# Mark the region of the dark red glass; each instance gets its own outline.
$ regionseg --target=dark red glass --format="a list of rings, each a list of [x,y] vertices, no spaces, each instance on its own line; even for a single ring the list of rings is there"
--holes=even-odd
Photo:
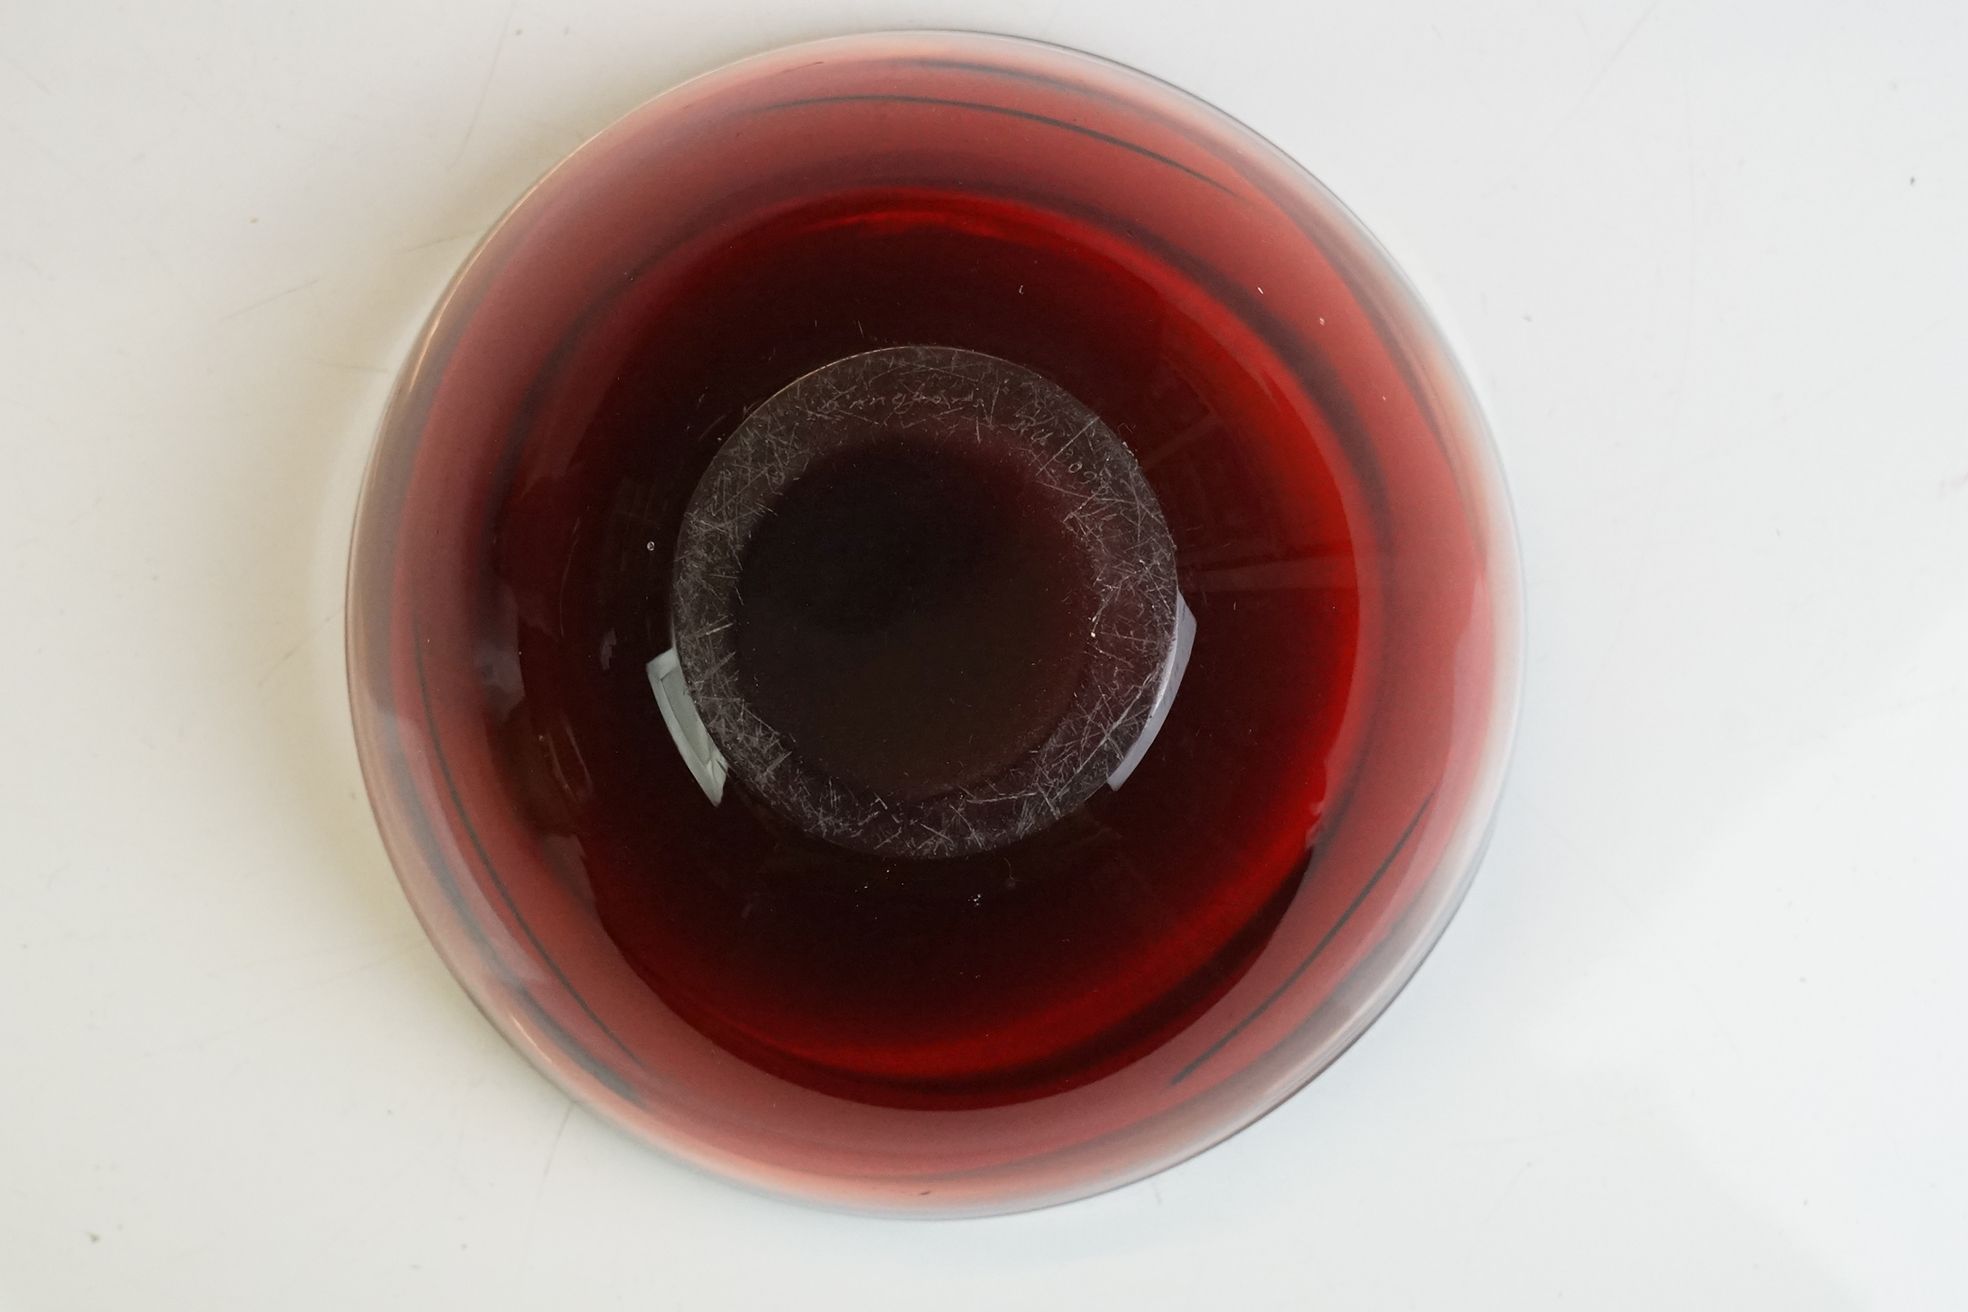
[[[918,33],[851,38],[771,53],[705,76],[650,103],[583,147],[520,202],[471,258],[435,314],[393,398],[360,512],[351,581],[351,676],[359,745],[382,830],[411,898],[454,971],[524,1052],[600,1111],[680,1155],[759,1186],[861,1208],[979,1212],[1058,1201],[1146,1175],[1236,1130],[1318,1072],[1388,1003],[1443,927],[1476,861],[1500,778],[1514,705],[1517,607],[1508,515],[1478,413],[1442,344],[1385,257],[1318,184],[1243,128],[1161,84],[1091,57],[999,38]],[[899,858],[822,841],[737,786],[714,806],[678,756],[644,667],[671,643],[671,589],[682,514],[713,456],[750,411],[801,375],[863,350],[924,344],[982,352],[1044,375],[1098,415],[1139,462],[1168,526],[1195,644],[1166,720],[1134,774],[1014,843],[947,859]],[[895,789],[1020,750],[1027,730],[994,706],[1051,707],[1072,667],[1075,583],[1044,501],[1003,471],[922,460],[907,445],[864,452],[808,477],[754,544],[741,646],[755,693],[843,770]],[[869,619],[966,571],[966,600],[905,650]],[[988,698],[962,700],[967,652],[1003,648]],[[820,648],[800,617],[818,611],[861,625]]]

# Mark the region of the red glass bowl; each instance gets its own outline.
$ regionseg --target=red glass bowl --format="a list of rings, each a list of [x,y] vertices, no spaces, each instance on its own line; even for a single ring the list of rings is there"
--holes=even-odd
[[[490,1019],[545,1073],[600,1114],[678,1157],[771,1192],[870,1211],[975,1215],[1061,1202],[1141,1178],[1225,1138],[1276,1105],[1346,1049],[1407,981],[1454,911],[1486,840],[1514,725],[1521,623],[1509,506],[1480,413],[1437,331],[1385,253],[1317,181],[1248,129],[1162,82],[1092,57],[1019,39],[928,33],[857,36],[782,49],[712,72],[647,103],[584,145],[523,196],[470,256],[432,315],[392,395],[358,512],[348,593],[350,686],[361,763],[391,860],[438,950]],[[829,846],[735,784],[720,801],[679,755],[651,689],[671,628],[672,555],[691,491],[748,414],[829,361],[914,344],[1005,360],[1100,418],[1152,488],[1194,633],[1186,670],[1135,766],[1037,832],[938,861]]]

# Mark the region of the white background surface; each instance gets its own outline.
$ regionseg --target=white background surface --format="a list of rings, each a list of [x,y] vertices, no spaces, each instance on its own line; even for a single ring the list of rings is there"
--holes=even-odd
[[[1964,934],[1968,893],[1968,24],[1961,5],[1510,0],[1493,3],[623,3],[65,4],[0,0],[0,1292],[11,1309],[1393,1307],[1968,1307]],[[1491,409],[1519,506],[1532,623],[1521,747],[1487,866],[1445,942],[1385,1019],[1325,1077],[1252,1131],[1155,1181],[1058,1211],[978,1223],[889,1224],[817,1213],[740,1194],[639,1149],[567,1102],[501,1043],[439,966],[398,893],[361,798],[341,694],[341,569],[361,459],[400,352],[449,271],[515,191],[584,136],[663,86],[729,58],[798,37],[895,24],[977,26],[1052,38],[1131,61],[1216,101],[1305,160],[1390,242],[1457,333]]]

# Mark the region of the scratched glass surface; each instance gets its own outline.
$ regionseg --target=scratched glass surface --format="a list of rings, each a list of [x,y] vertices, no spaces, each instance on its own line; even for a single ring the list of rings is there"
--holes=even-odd
[[[1514,720],[1519,614],[1509,512],[1479,410],[1437,333],[1390,261],[1332,196],[1276,149],[1206,105],[1121,66],[1029,41],[929,33],[841,38],[750,58],[660,96],[586,144],[518,202],[462,267],[398,380],[359,509],[348,607],[352,704],[370,797],[405,890],[454,973],[515,1045],[572,1094],[662,1149],[755,1188],[865,1211],[971,1215],[1053,1203],[1142,1178],[1246,1126],[1331,1062],[1391,1000],[1443,929],[1481,854]]]

